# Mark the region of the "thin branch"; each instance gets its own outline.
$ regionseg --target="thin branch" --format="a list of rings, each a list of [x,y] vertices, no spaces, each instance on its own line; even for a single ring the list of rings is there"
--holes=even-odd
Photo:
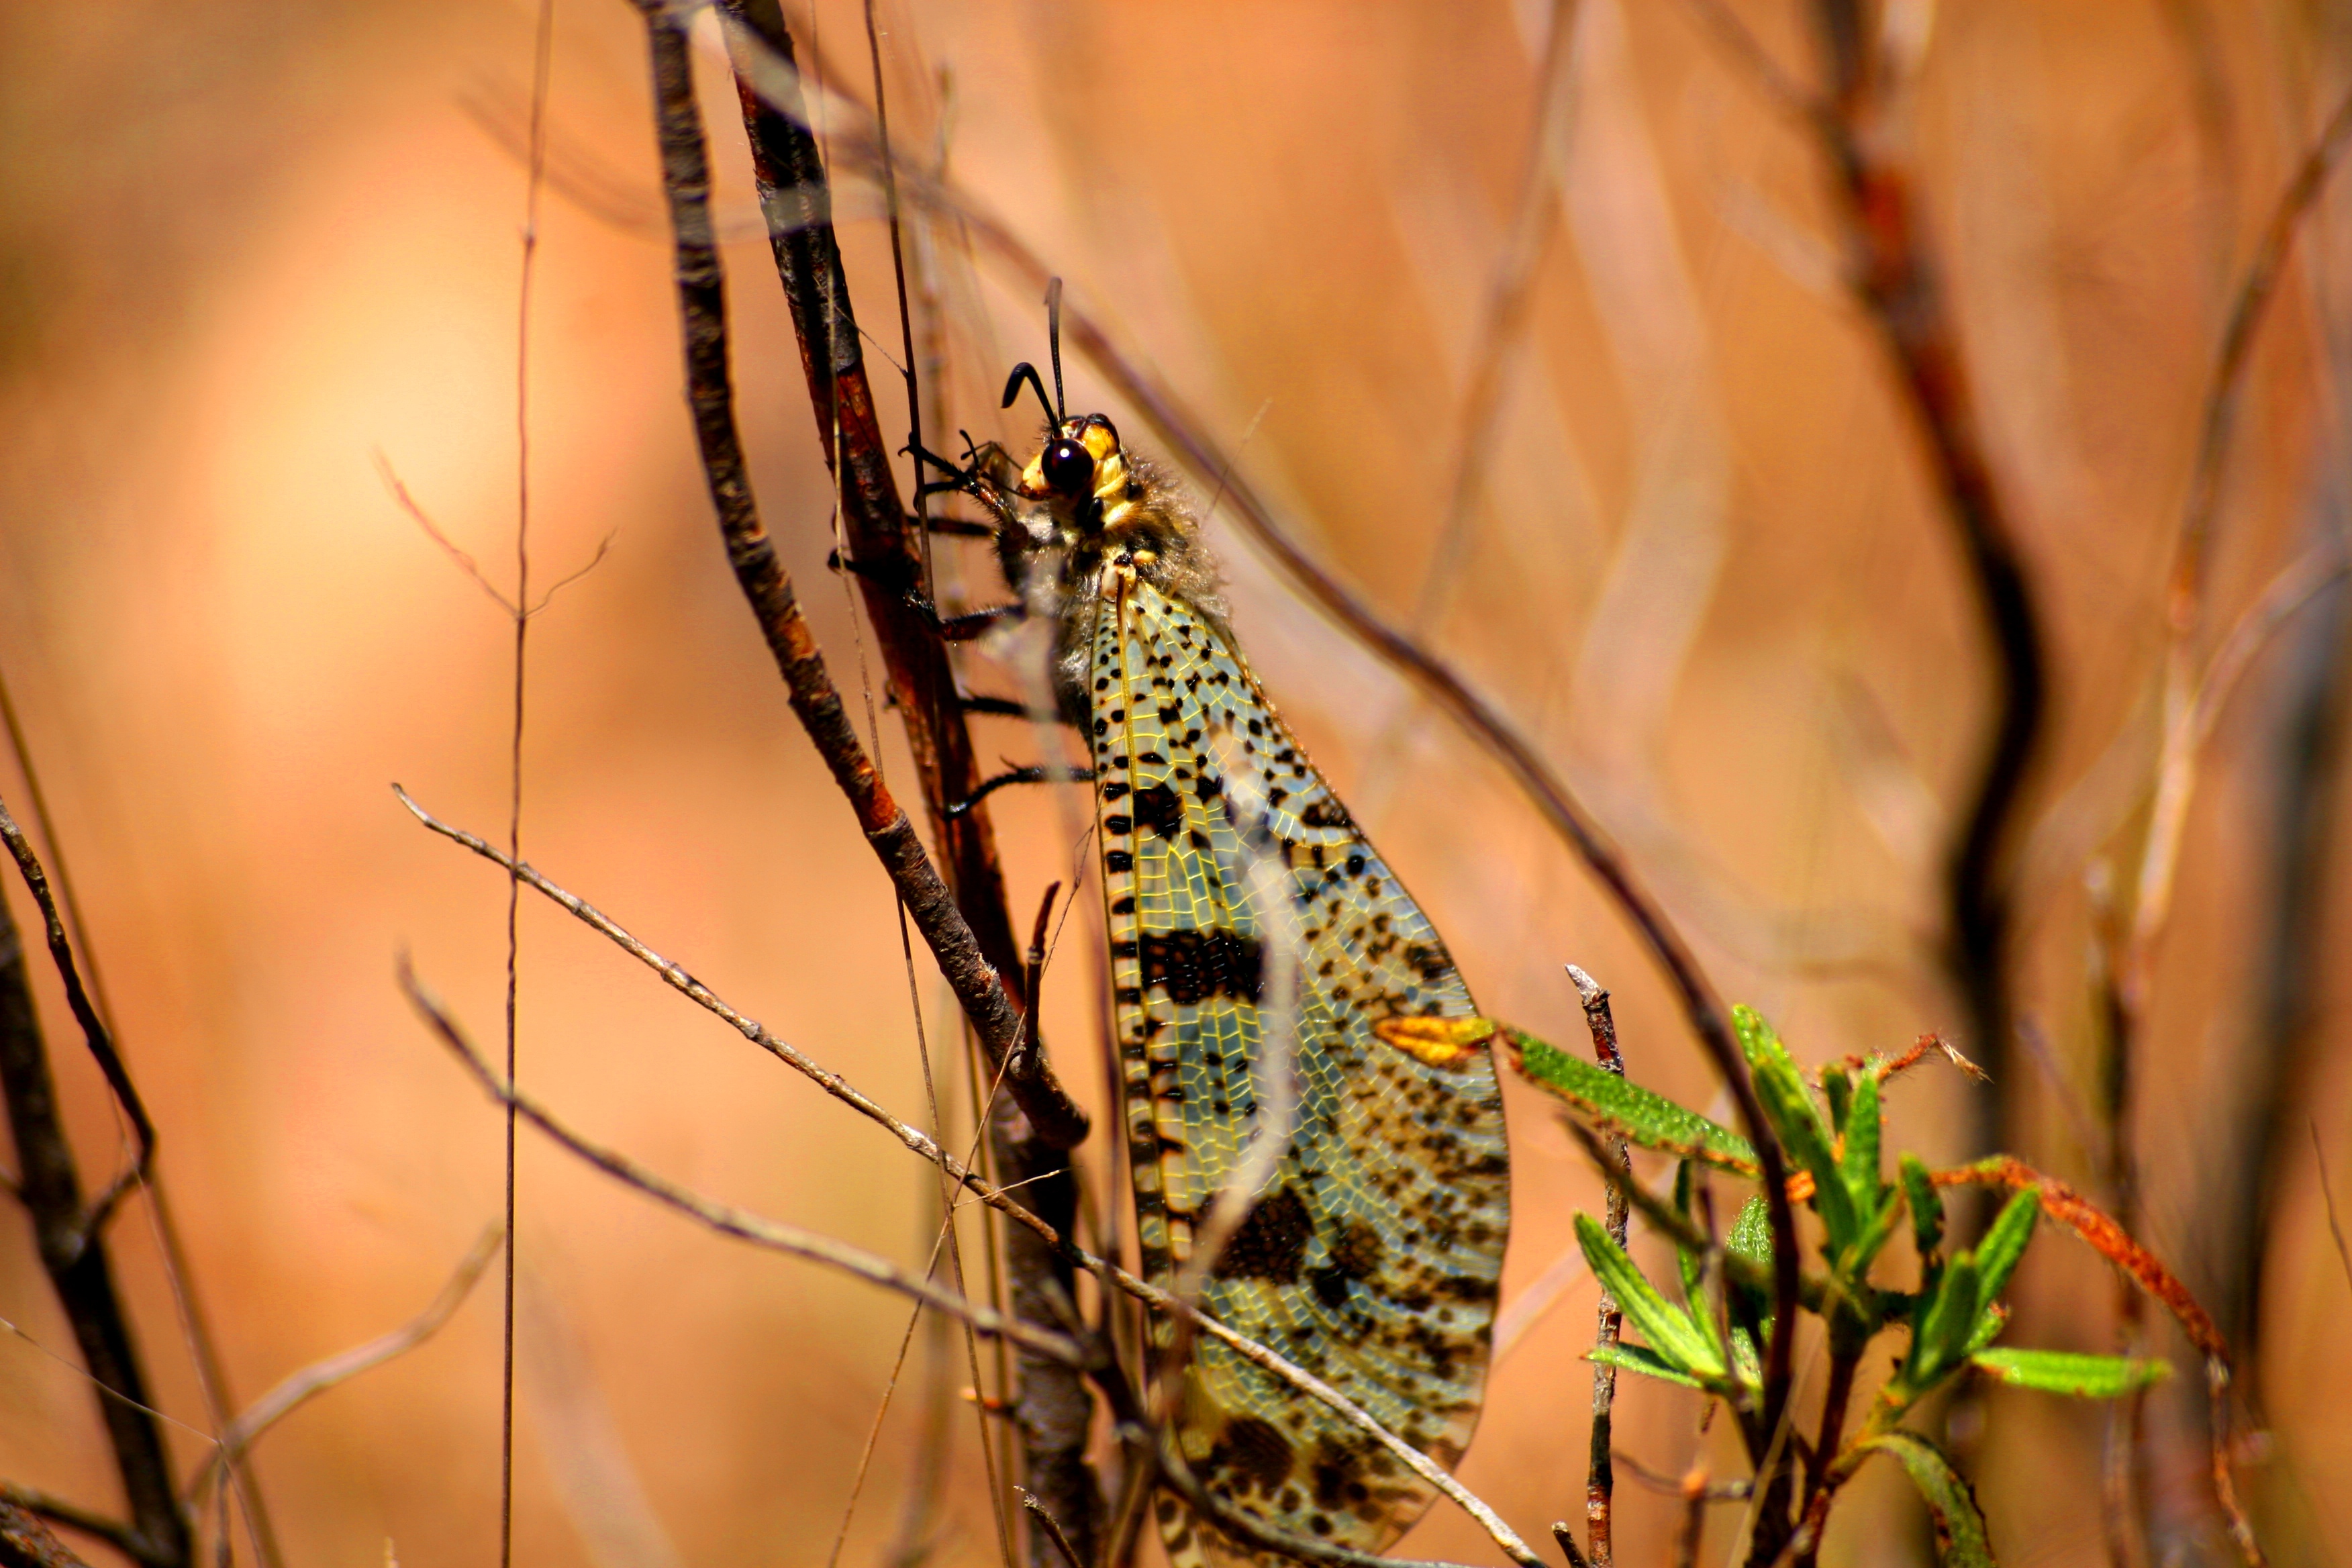
[[[689,401],[705,475],[732,567],[787,686],[791,705],[831,773],[992,1061],[1011,1063],[1007,1086],[1041,1136],[1056,1147],[1075,1146],[1087,1131],[1087,1118],[1056,1080],[1042,1052],[1020,1050],[1024,1014],[988,960],[908,817],[883,783],[857,735],[756,508],[733,412],[722,263],[709,226],[709,167],[692,79],[686,19],[657,0],[638,0],[648,34],[666,197],[670,209]]]
[[[1557,226],[1559,212],[1554,151],[1573,110],[1574,32],[1579,0],[1553,0],[1542,57],[1536,71],[1537,101],[1529,121],[1510,226],[1494,268],[1465,391],[1452,459],[1447,501],[1409,626],[1416,636],[1427,635],[1443,616],[1466,561],[1517,349],[1532,306],[1539,264]]]
[[[1068,1568],[1089,1568],[1088,1564],[1083,1561],[1058,1522],[1035,1496],[1024,1488],[1016,1486],[1014,1489],[1023,1508],[1037,1523]]]
[[[1594,1361],[1585,1509],[1591,1568],[1611,1568],[1613,1563],[1612,1501],[1612,1411],[1616,1383],[1616,1367]],[[1596,1056],[1602,1068],[1622,1079],[1626,1073],[1607,992],[1584,971],[1571,963],[1566,971],[1579,994]],[[1605,1230],[1621,1250],[1627,1242],[1630,1204],[1624,1194],[1632,1174],[1626,1141],[1621,1137],[1610,1140],[1605,1149],[1626,1180],[1607,1184]],[[1604,1283],[1599,1290],[1595,1349],[1614,1348],[1622,1336],[1622,1308]]]
[[[1706,1507],[1710,1499],[1709,1478],[1704,1467],[1695,1466],[1682,1479],[1679,1489],[1684,1505],[1675,1541],[1673,1562],[1675,1568],[1696,1568],[1705,1525]]]
[[[39,1518],[106,1542],[138,1563],[152,1562],[151,1547],[138,1531],[129,1526],[41,1491],[12,1483],[0,1482],[0,1500]]]
[[[1095,1275],[1153,1310],[1184,1317],[1197,1332],[1211,1336],[1258,1367],[1327,1405],[1379,1441],[1404,1465],[1469,1513],[1517,1563],[1540,1562],[1500,1517],[1440,1467],[1327,1384],[1270,1350],[1078,1246],[1021,1204],[941,1150],[928,1136],[889,1114],[843,1079],[740,1014],[679,966],[655,952],[595,908],[525,866],[520,868],[521,882],[548,897],[661,975],[666,982],[892,1133],[903,1145],[928,1162],[941,1165],[960,1185],[1045,1245],[1074,1268]],[[500,852],[475,836],[435,819],[395,786],[404,805],[426,826],[503,867]]]
[[[421,987],[404,957],[398,973],[400,984],[418,1015],[493,1098],[577,1156],[629,1186],[722,1234],[824,1265],[905,1296],[970,1324],[979,1334],[1005,1337],[1044,1354],[1076,1366],[1085,1364],[1085,1351],[1066,1337],[1002,1315],[934,1285],[879,1256],[823,1236],[703,1198],[656,1174],[626,1156],[592,1142],[569,1129],[533,1100],[505,1084],[436,1000]]]
[[[518,614],[516,605],[488,581],[473,557],[444,534],[399,477],[384,453],[378,448],[373,454],[380,479],[394,500],[427,537],[486,595],[510,618]]]
[[[188,1568],[194,1560],[194,1539],[177,1505],[160,1425],[152,1412],[131,1327],[114,1281],[108,1243],[83,1205],[79,1169],[66,1133],[29,980],[21,934],[5,899],[0,897],[0,1084],[18,1163],[17,1194],[33,1229],[38,1256],[65,1317],[73,1328],[88,1377],[111,1398],[100,1398],[100,1410],[131,1517],[129,1531],[138,1543],[132,1555],[149,1568]],[[54,929],[57,919],[27,847],[18,856]],[[83,995],[75,1009],[89,1034],[96,1016]],[[12,849],[23,839],[0,805]],[[121,1072],[108,1044],[100,1064],[111,1064]],[[102,1026],[90,1038],[95,1052],[105,1040]]]
[[[301,1405],[352,1378],[401,1356],[431,1338],[454,1314],[474,1288],[506,1238],[502,1223],[488,1225],[430,1303],[407,1323],[361,1345],[320,1360],[289,1375],[238,1415],[222,1435],[215,1453],[201,1466],[186,1490],[191,1505],[199,1508],[223,1466],[236,1464],[266,1431]]]
[[[86,1564],[58,1539],[38,1517],[0,1496],[0,1568],[89,1568]]]
[[[133,1130],[138,1148],[132,1166],[106,1188],[82,1221],[87,1239],[96,1237],[128,1188],[149,1179],[154,1159],[155,1130],[107,1027],[100,1016],[82,981],[66,930],[41,863],[5,803],[0,803],[0,839],[4,839],[43,918],[47,949],[61,978],[70,1009],[84,1036],[87,1047]]]

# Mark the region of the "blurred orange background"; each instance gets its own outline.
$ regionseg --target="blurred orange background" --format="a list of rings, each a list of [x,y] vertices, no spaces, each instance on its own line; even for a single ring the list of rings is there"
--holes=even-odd
[[[1581,0],[1560,114],[1535,135],[1550,8],[1518,5],[936,4],[881,9],[898,130],[1066,278],[1087,309],[1199,412],[1286,526],[1398,619],[1419,626],[1585,793],[1680,921],[1728,996],[1758,1005],[1812,1061],[1903,1043],[1962,1018],[1938,960],[1942,847],[1966,801],[1987,710],[1987,662],[1955,538],[1878,341],[1842,284],[1822,169],[1692,6]],[[425,834],[388,789],[501,836],[511,636],[499,611],[387,495],[377,455],[499,584],[512,582],[521,163],[533,12],[520,4],[16,6],[0,11],[0,655],[55,814],[236,1397],[413,1315],[502,1203],[496,1109],[421,1029],[393,982],[403,953],[485,1042],[503,999],[505,884],[494,868]],[[2278,190],[2345,89],[2352,17],[2338,5],[1906,1],[1888,13],[1919,74],[1893,118],[1917,163],[1975,384],[2049,627],[2055,673],[2021,862],[2020,1012],[2010,1054],[2017,1152],[2098,1192],[2097,896],[2138,854],[2158,726],[2164,586],[2216,342]],[[563,0],[530,349],[531,559],[541,584],[608,554],[532,625],[522,835],[528,858],[908,1120],[924,1120],[909,984],[885,880],[791,714],[719,548],[682,397],[641,26],[616,0]],[[517,1557],[530,1564],[825,1561],[908,1319],[866,1286],[700,1233],[525,1134],[522,1149]],[[2252,1381],[2267,1436],[2242,1476],[2276,1562],[2352,1554],[2352,1279],[2331,1244],[2315,1149],[2352,1202],[2338,900],[2290,925],[2319,957],[2305,1026],[2283,1045],[2262,1001],[2279,951],[2283,763],[2303,703],[2343,664],[2340,593],[2286,618],[2251,665],[2210,739],[2184,837],[2133,1124],[2147,1241],[2218,1306],[2246,1241],[2230,1205],[2263,1116],[2256,1085],[2282,1049],[2295,1062]],[[1706,1107],[1718,1092],[1643,951],[1579,865],[1461,732],[1318,614],[1220,519],[1237,630],[1269,689],[1431,911],[1485,1007],[1563,1042],[1581,1037],[1563,962],[1598,975],[1638,1079]],[[522,908],[520,1052],[526,1083],[593,1137],[710,1194],[921,1264],[937,1222],[931,1173],[541,902]],[[255,1456],[288,1560],[301,1564],[485,1563],[497,1552],[499,1324],[495,1274],[431,1342],[299,1411]],[[2352,195],[2326,197],[2306,224],[2252,357],[2230,457],[2202,651],[2345,524]],[[740,415],[761,503],[838,679],[853,694],[879,672],[826,556],[830,498],[716,34],[697,22],[705,109],[720,171]],[[917,1338],[843,1560],[983,1563],[996,1557],[960,1345]],[[1538,1540],[1581,1504],[1590,1280],[1574,1283],[1503,1360],[1463,1479]],[[1960,1424],[1999,1549],[2011,1565],[2102,1560],[2099,1407],[1993,1393]],[[26,1226],[0,1205],[0,1478],[113,1507],[112,1475]],[[1042,310],[1021,281],[940,243],[940,406],[978,438],[1027,435],[995,411],[1011,361],[1044,357]],[[1533,1095],[1512,1092],[1516,1220],[1507,1310],[1571,1247],[1598,1190],[1575,1147]],[[2183,1369],[2151,1413],[2161,1561],[2221,1550],[2202,1500],[2195,1363],[2168,1327],[2155,1346]],[[2030,1258],[2014,1342],[2107,1350],[2116,1320],[2107,1271],[2062,1237]],[[1454,544],[1442,549],[1497,268],[1535,203],[1525,329],[1498,360],[1498,412]],[[148,1206],[112,1233],[161,1405],[206,1426]],[[886,405],[899,351],[880,206],[845,181],[843,242]],[[1075,857],[1067,800],[1002,796],[996,812],[1018,921]],[[1628,1387],[1618,1442],[1656,1468],[1734,1471],[1679,1392]],[[1081,898],[1045,1005],[1066,1077],[1104,1114]],[[45,973],[50,1050],[95,1187],[121,1144],[100,1082]],[[1901,1481],[1869,1476],[1830,1537],[1837,1565],[1924,1560]],[[1895,1137],[1936,1160],[1965,1153],[1964,1088],[1923,1071],[1894,1091]],[[793,13],[813,52],[843,68],[821,115],[871,102],[859,8]],[[1621,1483],[1621,1560],[1664,1562],[1674,1505]],[[1812,75],[1811,37],[1793,0],[1735,0],[1765,47]],[[1442,1509],[1399,1549],[1480,1562],[1495,1550]],[[939,546],[951,595],[1002,591],[986,553]],[[951,1012],[918,959],[929,1042],[951,1056]],[[1034,754],[1013,724],[982,731],[983,755]],[[2341,848],[2305,868],[2321,896],[2345,889]],[[1105,401],[1100,376],[1070,365],[1072,404]],[[1738,1510],[1718,1510],[1709,1553],[1728,1553]]]

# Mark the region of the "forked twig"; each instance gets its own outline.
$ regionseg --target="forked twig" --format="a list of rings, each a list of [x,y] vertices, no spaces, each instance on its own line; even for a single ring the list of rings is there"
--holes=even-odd
[[[11,1500],[79,1530],[92,1522],[145,1568],[189,1568],[195,1550],[187,1521],[178,1509],[161,1426],[153,1410],[131,1325],[115,1282],[107,1238],[82,1201],[79,1167],[65,1129],[31,986],[22,935],[5,901],[0,898],[0,1089],[18,1163],[15,1195],[26,1213],[41,1265],[76,1339],[85,1373],[100,1392],[100,1411],[131,1520],[126,1525],[40,1505],[20,1493]],[[61,929],[28,845],[0,806],[10,842],[54,931]],[[84,994],[74,1009],[103,1066],[113,1058],[110,1044]]]
[[[100,1016],[84,983],[46,872],[24,833],[4,804],[0,802],[0,833],[42,915],[47,945],[61,980],[70,1009],[82,1032],[86,1045],[133,1131],[137,1148],[132,1166],[112,1181],[90,1206],[83,1221],[84,1245],[102,1228],[125,1192],[148,1179],[152,1168],[156,1131],[106,1026]]]

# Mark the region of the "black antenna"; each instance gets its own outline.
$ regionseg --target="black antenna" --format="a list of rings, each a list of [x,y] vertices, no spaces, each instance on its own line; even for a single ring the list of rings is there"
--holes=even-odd
[[[1050,279],[1044,299],[1049,316],[1049,342],[1054,376],[1056,426],[1066,420],[1066,405],[1065,401],[1060,343],[1060,311],[1063,283],[1059,276]]]
[[[1028,362],[1022,362],[1013,368],[1005,385],[1001,406],[1008,409],[1015,402],[1024,381],[1035,389],[1038,399],[1058,433],[1060,422],[1053,404],[1048,401],[1041,380],[1034,365]]]

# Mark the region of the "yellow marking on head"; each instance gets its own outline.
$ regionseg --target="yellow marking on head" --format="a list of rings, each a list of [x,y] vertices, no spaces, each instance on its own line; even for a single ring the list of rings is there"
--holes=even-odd
[[[1443,1068],[1457,1068],[1469,1065],[1480,1051],[1489,1048],[1500,1027],[1495,1020],[1479,1016],[1464,1017],[1391,1017],[1373,1022],[1373,1035],[1386,1044],[1404,1051],[1427,1065]]]

